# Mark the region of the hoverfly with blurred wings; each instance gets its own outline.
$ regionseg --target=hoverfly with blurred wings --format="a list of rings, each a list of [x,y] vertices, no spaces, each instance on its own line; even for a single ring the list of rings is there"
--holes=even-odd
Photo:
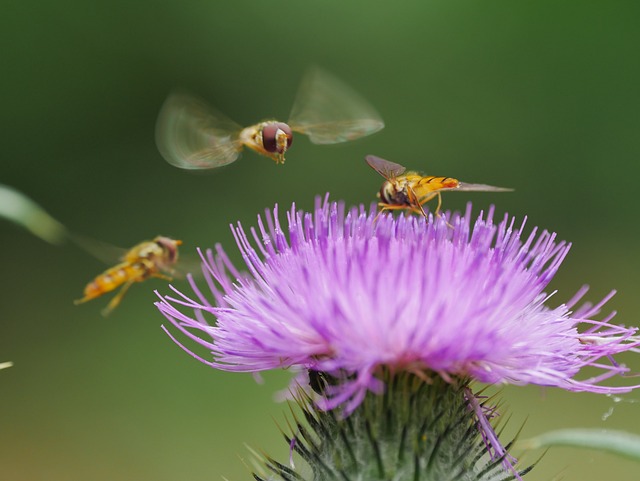
[[[120,290],[103,311],[103,315],[107,315],[118,305],[129,288],[135,282],[141,282],[152,277],[171,280],[169,276],[162,273],[174,274],[174,266],[178,260],[178,247],[183,242],[159,235],[151,241],[145,241],[127,250],[72,232],[49,214],[38,204],[30,198],[12,187],[0,184],[0,217],[22,226],[39,238],[49,243],[58,245],[70,241],[83,250],[95,257],[109,263],[120,257],[120,262],[99,275],[85,287],[83,298],[75,301],[76,305],[96,298],[121,286]],[[183,259],[181,265],[185,264]]]
[[[427,176],[411,171],[407,172],[404,166],[370,154],[365,158],[368,165],[385,178],[378,195],[380,200],[378,204],[382,212],[386,210],[406,210],[428,217],[423,208],[424,204],[437,196],[439,202],[434,214],[438,215],[442,205],[441,192],[446,191],[476,191],[499,192],[512,191],[513,189],[498,187],[487,185],[466,183],[450,177]]]
[[[349,141],[375,133],[384,127],[384,122],[372,106],[354,90],[332,75],[316,67],[309,70],[300,86],[287,123],[274,120],[267,120],[244,128],[196,97],[185,93],[174,93],[167,98],[160,112],[156,127],[156,142],[160,152],[167,162],[177,167],[185,169],[211,169],[229,164],[238,159],[244,146],[270,158],[278,164],[284,163],[286,153],[293,143],[293,132],[305,134],[314,144],[331,144]]]
[[[99,297],[121,286],[120,290],[111,300],[102,313],[105,317],[120,304],[123,297],[134,282],[141,282],[153,277],[171,281],[171,277],[162,273],[173,273],[173,267],[178,259],[178,247],[183,242],[162,236],[158,236],[151,241],[143,241],[132,248],[121,258],[122,262],[112,267],[95,277],[93,281],[89,282],[84,289],[84,297],[73,302],[77,305]]]

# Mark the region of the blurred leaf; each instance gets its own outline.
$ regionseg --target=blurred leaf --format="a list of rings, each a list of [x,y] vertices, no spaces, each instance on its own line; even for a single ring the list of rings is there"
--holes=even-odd
[[[587,448],[594,449],[618,455],[638,461],[640,461],[640,436],[621,431],[590,429],[566,429],[562,430],[551,431],[536,437],[520,442],[519,447],[527,449],[534,449],[561,446]]]
[[[66,240],[67,234],[65,227],[49,215],[43,208],[20,192],[8,186],[0,184],[0,216],[22,226],[41,239],[52,244],[60,244]]]

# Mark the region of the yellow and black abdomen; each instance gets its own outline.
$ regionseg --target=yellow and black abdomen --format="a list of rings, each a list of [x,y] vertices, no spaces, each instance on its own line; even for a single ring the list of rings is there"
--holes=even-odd
[[[153,263],[143,261],[132,263],[121,263],[107,270],[98,276],[92,281],[85,286],[83,298],[75,301],[76,304],[82,303],[98,297],[117,288],[126,282],[141,282],[149,277],[153,268]]]
[[[420,199],[433,193],[445,189],[457,188],[460,182],[456,179],[450,177],[436,176],[422,176],[413,183],[412,187],[418,199]]]

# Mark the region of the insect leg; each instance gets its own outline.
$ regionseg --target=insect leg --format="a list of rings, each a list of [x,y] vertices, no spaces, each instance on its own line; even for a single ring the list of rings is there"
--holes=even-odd
[[[381,209],[380,210],[374,219],[374,223],[375,223],[380,215],[385,211],[399,210],[403,210],[408,208],[408,206],[404,205],[396,205],[379,202],[378,205]]]
[[[438,198],[438,204],[435,212],[437,216],[441,216],[439,214],[441,208],[442,202],[441,192],[440,194],[439,190],[436,194]]]
[[[437,191],[429,194],[428,194],[420,199],[419,204],[422,205],[436,197],[438,198],[438,203],[434,213],[436,216],[440,217],[439,211],[441,210],[442,202],[441,192]]]
[[[409,187],[408,190],[409,194],[410,207],[413,212],[420,214],[427,220],[428,217],[422,206],[422,204],[427,201],[421,202],[413,188]]]
[[[109,303],[106,308],[101,311],[102,315],[106,317],[119,305],[122,299],[131,285],[133,284],[134,280],[130,280],[125,283],[117,294],[113,297]]]
[[[435,215],[439,218],[443,218],[440,213],[442,202],[441,192],[437,191],[439,192],[435,192],[430,198],[426,200],[430,200],[433,196],[437,196],[438,198],[438,203],[437,207],[435,211]],[[453,229],[453,227],[449,222],[445,220],[445,224],[446,223],[448,227]]]
[[[378,206],[382,208],[381,211],[388,210],[402,210],[407,209],[410,207],[406,205],[397,205],[384,203],[380,202],[379,204],[378,202]]]
[[[423,208],[424,204],[435,197],[438,193],[430,193],[420,198],[416,195],[412,188],[410,192],[412,192],[415,198],[415,200],[412,205],[412,211],[418,214],[420,214],[426,218],[428,217],[426,213]],[[437,216],[437,210],[436,213]]]
[[[419,204],[422,209],[422,205],[437,196],[438,200],[438,204],[434,212],[436,217],[441,218],[440,209],[441,211],[442,201],[441,192],[437,191],[438,192],[433,192],[427,195],[420,199]],[[453,226],[447,222],[446,223],[449,227],[453,228]],[[417,210],[416,213],[420,213]]]
[[[426,195],[419,199],[418,203],[421,205],[422,205],[429,201],[438,195],[438,192],[433,192],[426,194]]]
[[[74,305],[78,305],[86,302],[95,298],[95,297],[86,296],[80,299],[77,299],[73,301]]]

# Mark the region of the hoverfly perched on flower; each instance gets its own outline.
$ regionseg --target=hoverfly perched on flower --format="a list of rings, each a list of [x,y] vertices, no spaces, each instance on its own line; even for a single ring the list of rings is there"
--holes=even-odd
[[[441,192],[454,190],[461,191],[482,191],[497,192],[512,191],[513,189],[498,187],[487,185],[466,183],[450,177],[425,176],[413,171],[406,172],[406,167],[373,155],[369,155],[365,158],[368,165],[386,179],[377,195],[380,199],[379,206],[382,212],[386,210],[407,210],[428,217],[423,208],[424,204],[437,196],[438,204],[434,214],[438,215],[442,204]]]
[[[171,281],[171,277],[161,272],[173,273],[172,266],[178,261],[178,246],[182,244],[181,241],[162,236],[158,236],[151,241],[143,241],[132,248],[121,258],[122,262],[108,269],[99,275],[92,281],[86,285],[83,298],[75,301],[75,304],[80,304],[101,296],[122,286],[120,290],[112,299],[102,313],[105,317],[117,307],[131,285],[135,282],[141,282],[149,278],[153,277]]]
[[[156,142],[161,155],[171,164],[182,169],[212,169],[229,164],[237,160],[245,146],[279,163],[284,163],[286,153],[293,143],[293,132],[305,134],[314,144],[331,144],[350,141],[376,132],[384,127],[384,123],[373,107],[356,92],[339,80],[326,72],[317,68],[309,70],[300,86],[287,123],[274,120],[268,120],[243,128],[223,114],[209,107],[204,101],[185,93],[175,93],[169,96],[161,109],[156,126]]]

